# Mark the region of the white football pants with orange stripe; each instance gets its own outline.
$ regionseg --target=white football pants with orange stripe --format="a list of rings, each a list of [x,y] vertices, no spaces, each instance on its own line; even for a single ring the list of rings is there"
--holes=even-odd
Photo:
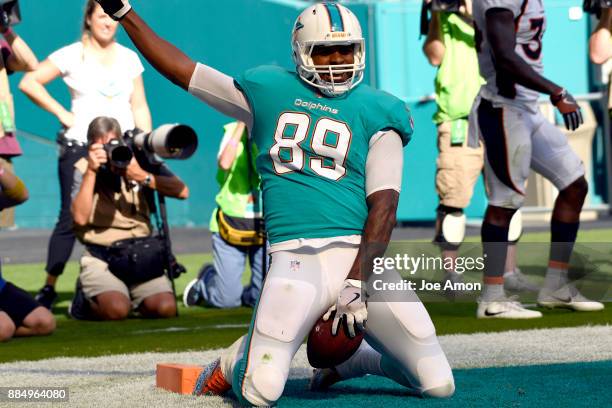
[[[297,249],[272,252],[270,266],[259,302],[254,312],[248,335],[244,336],[232,345],[221,358],[221,371],[240,401],[258,406],[273,405],[281,396],[288,376],[291,360],[314,324],[336,300],[343,283],[357,255],[358,247],[353,244],[336,242],[319,249],[304,244]],[[386,302],[375,295],[369,299],[366,339],[379,354],[381,370],[372,374],[384,374],[421,395],[440,397],[450,396],[454,391],[454,381],[450,366],[438,342],[433,324],[426,310],[415,294],[407,291],[405,301]],[[397,281],[402,279],[396,274]]]
[[[527,180],[532,169],[550,181],[560,192],[585,174],[584,166],[580,158],[573,150],[561,130],[547,120],[539,110],[533,111],[506,104],[491,102],[479,96],[475,100],[470,114],[469,133],[472,145],[478,145],[477,137],[485,143],[485,179],[489,205],[517,210],[522,207],[525,199]]]

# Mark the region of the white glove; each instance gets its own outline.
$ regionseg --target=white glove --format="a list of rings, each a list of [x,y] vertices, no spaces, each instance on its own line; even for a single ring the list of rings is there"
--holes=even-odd
[[[132,8],[128,0],[96,0],[97,4],[98,2],[105,12],[107,14],[117,21],[121,20]]]
[[[351,338],[355,336],[355,326],[361,331],[365,330],[365,325],[367,318],[367,304],[362,292],[362,280],[346,279],[343,287],[339,293],[336,304],[330,307],[323,317],[324,322],[328,320],[333,312],[336,311],[332,325],[332,335],[336,335],[343,317],[346,317],[348,331]]]

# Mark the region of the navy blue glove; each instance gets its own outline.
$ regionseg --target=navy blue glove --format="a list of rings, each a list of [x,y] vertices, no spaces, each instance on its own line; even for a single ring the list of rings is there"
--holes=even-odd
[[[562,90],[550,96],[550,99],[553,105],[556,106],[559,111],[562,115],[567,129],[573,131],[577,129],[583,122],[583,119],[580,108],[573,96],[564,89],[560,89]]]

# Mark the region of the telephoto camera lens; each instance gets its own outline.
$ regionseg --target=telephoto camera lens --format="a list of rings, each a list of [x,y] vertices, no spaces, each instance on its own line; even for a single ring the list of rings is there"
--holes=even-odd
[[[164,159],[177,159],[182,160],[187,159],[193,155],[197,148],[198,142],[196,133],[191,127],[180,124],[167,124],[159,127],[149,133],[141,132],[134,134],[133,139],[136,146],[150,153],[153,153]]]

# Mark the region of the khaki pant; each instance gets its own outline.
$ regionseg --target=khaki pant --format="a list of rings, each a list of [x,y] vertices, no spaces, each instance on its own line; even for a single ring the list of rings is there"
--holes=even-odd
[[[172,288],[171,283],[165,275],[133,286],[129,287],[109,271],[107,263],[85,252],[80,261],[81,270],[80,275],[80,279],[85,297],[90,300],[102,293],[110,291],[116,291],[122,293],[131,300],[133,309],[136,309],[142,302],[146,298],[159,293],[172,293]]]
[[[451,146],[451,126],[450,122],[443,122],[438,127],[438,145],[439,155],[436,162],[437,167],[436,178],[436,190],[439,197],[440,204],[451,207],[464,209],[468,206],[472,196],[474,187],[479,176],[483,168],[483,149],[482,144],[477,148],[472,148],[467,146],[467,137],[462,146]]]
[[[15,211],[13,207],[0,211],[0,228],[9,228],[14,226],[14,217]],[[0,162],[3,167],[7,170],[13,172],[13,166],[11,160],[7,158],[0,157]]]

